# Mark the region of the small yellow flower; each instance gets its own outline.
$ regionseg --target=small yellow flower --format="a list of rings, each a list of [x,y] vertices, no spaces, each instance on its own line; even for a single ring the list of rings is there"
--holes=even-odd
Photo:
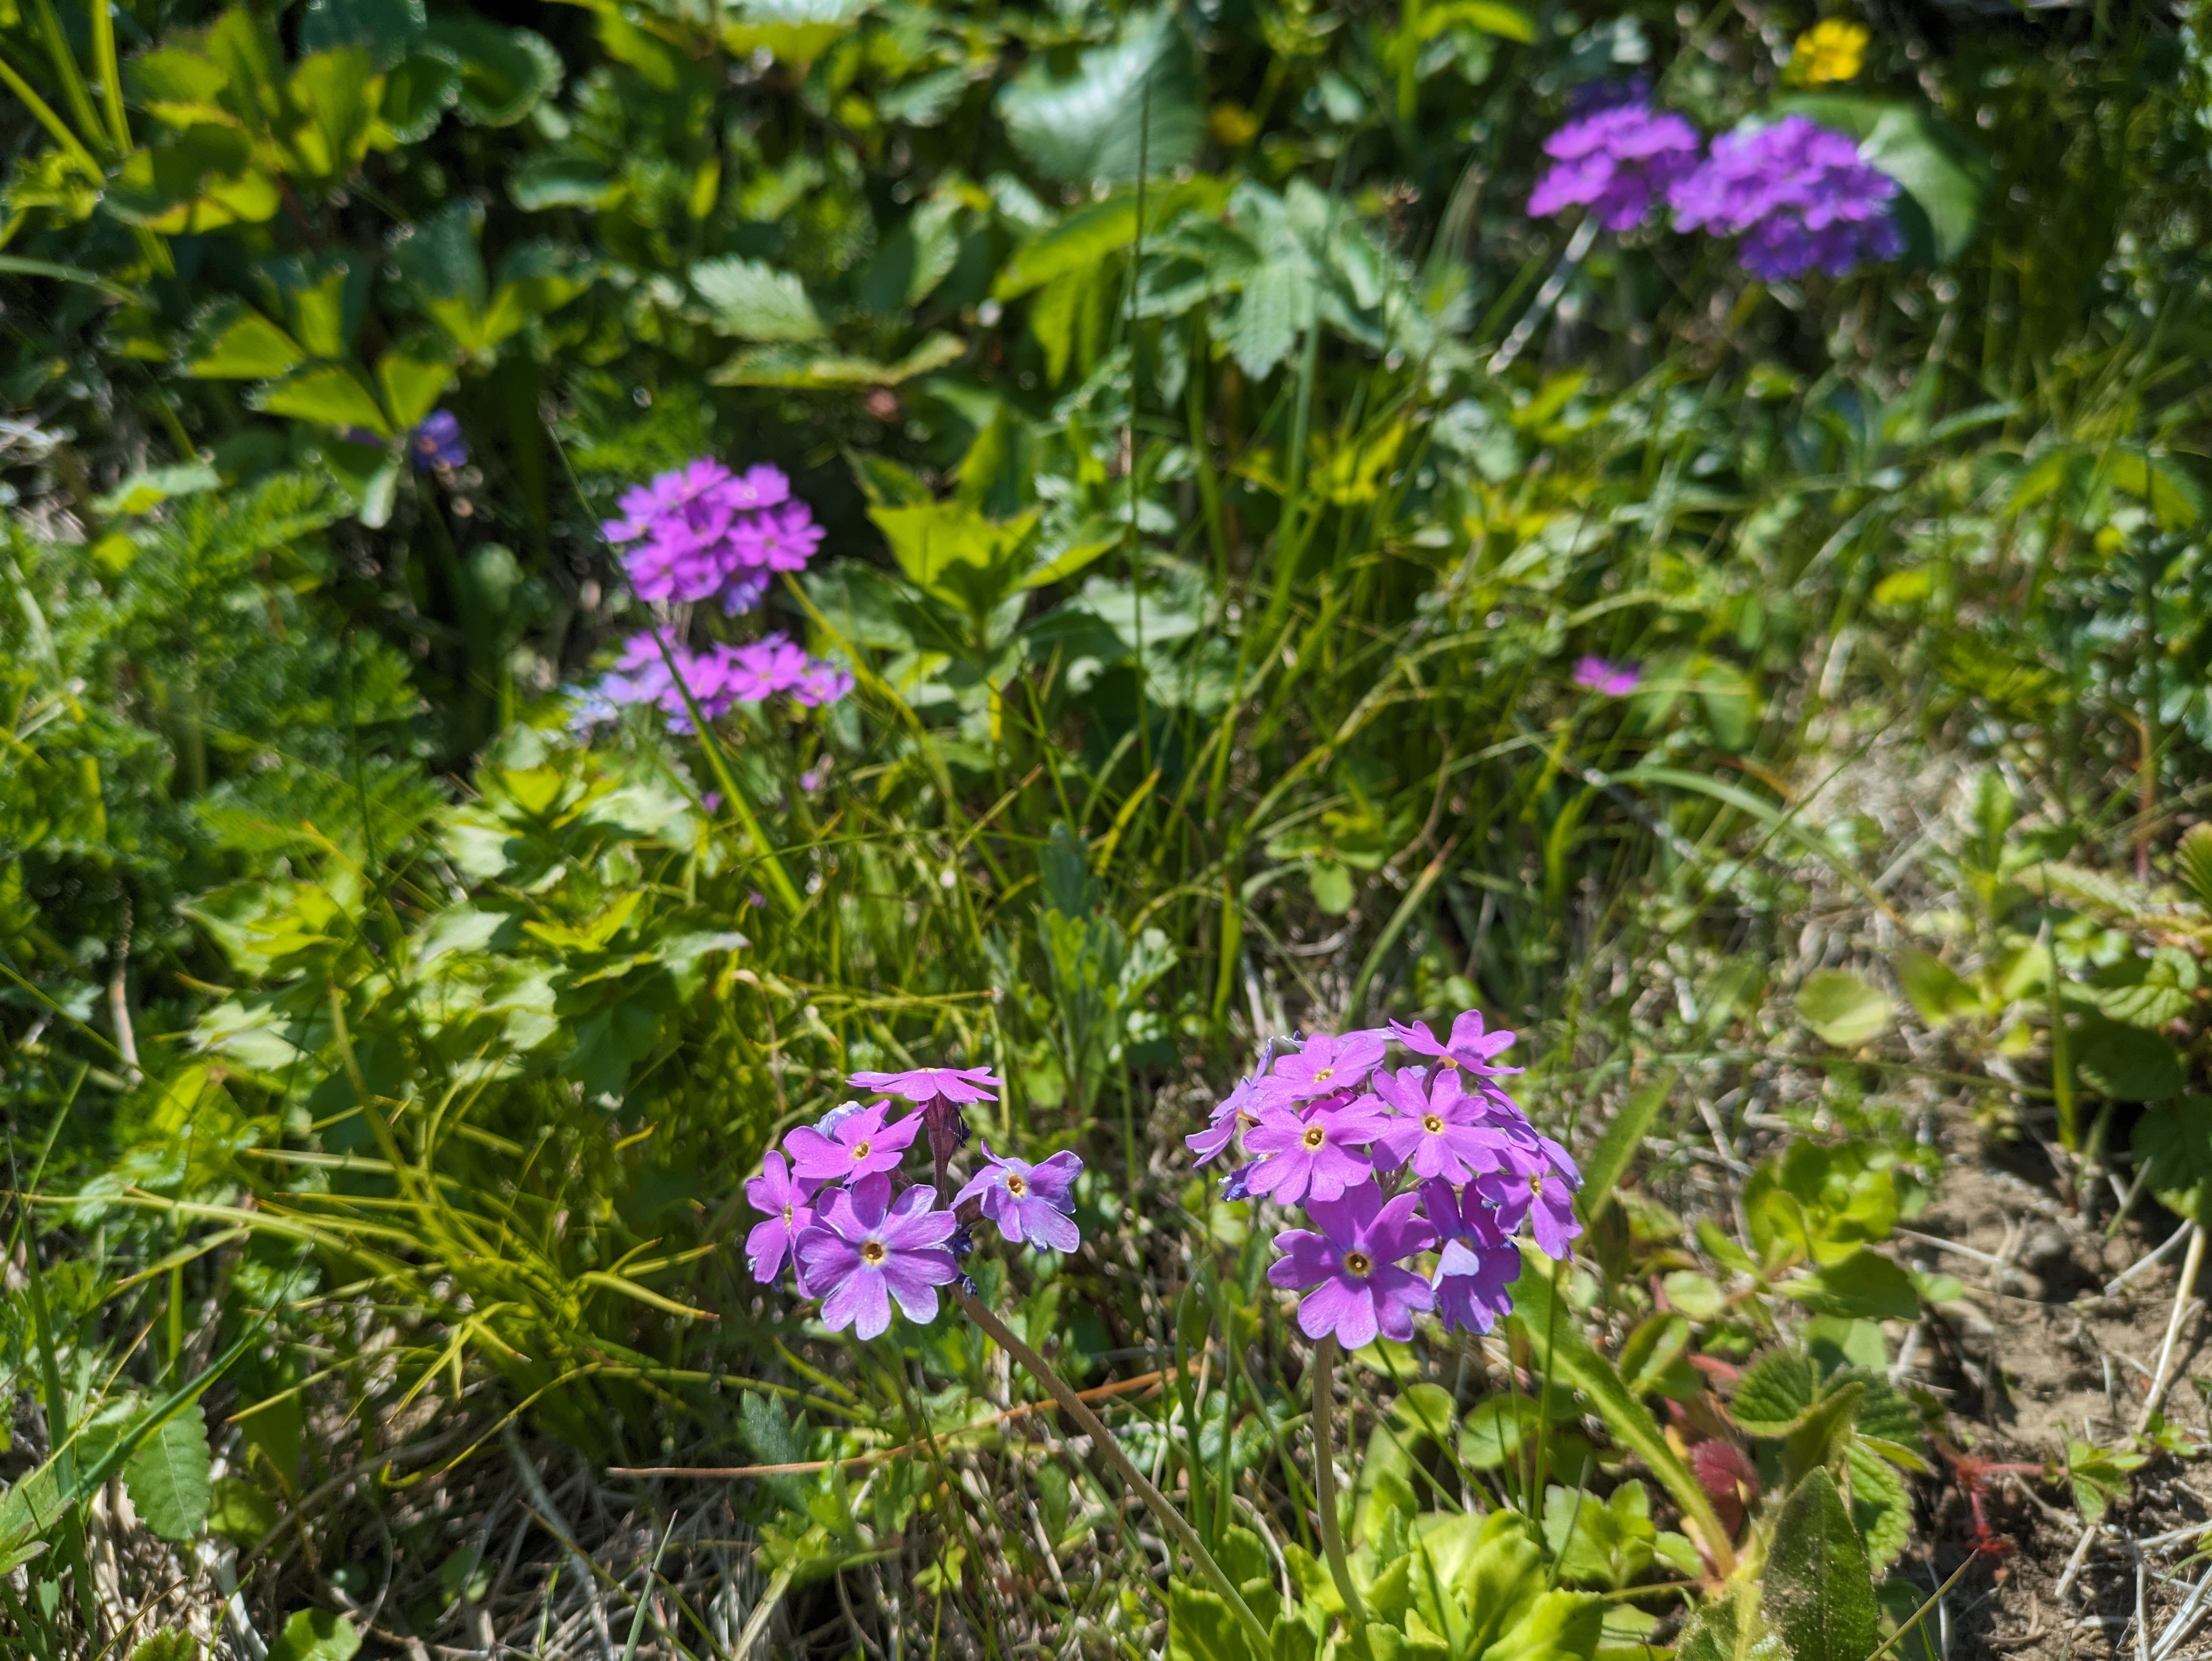
[[[1215,106],[1210,113],[1209,126],[1212,137],[1226,149],[1240,149],[1250,141],[1258,131],[1258,122],[1250,112],[1234,101],[1224,101]]]
[[[1852,81],[1860,74],[1870,34],[1864,27],[1856,22],[1831,19],[1821,21],[1796,40],[1789,64],[1790,79],[1805,86],[1815,87]]]

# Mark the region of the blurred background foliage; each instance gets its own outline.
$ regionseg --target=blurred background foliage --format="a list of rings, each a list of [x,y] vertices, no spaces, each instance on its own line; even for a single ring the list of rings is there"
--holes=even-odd
[[[903,1437],[904,1376],[828,1378],[798,1318],[736,1277],[741,1180],[780,1129],[836,1102],[845,1071],[956,1058],[1008,1079],[992,1139],[1082,1146],[1093,1252],[1018,1273],[1030,1333],[1097,1366],[1260,1319],[1255,1261],[1178,1163],[1200,1103],[1269,1031],[1480,1006],[1523,1031],[1534,1110],[1571,1132],[1664,1066],[1725,1081],[1775,1043],[1830,1057],[1842,1129],[1913,1142],[1881,1092],[1929,1059],[2026,1082],[2081,1173],[2145,1125],[2187,1202],[2212,861],[2167,856],[2200,807],[2212,721],[2203,487],[2207,49],[2193,10],[1881,4],[1856,70],[1815,87],[1792,48],[1815,9],[1523,8],[1488,0],[938,8],[867,0],[252,6],[23,0],[0,9],[5,605],[0,605],[0,1109],[23,1239],[46,1237],[45,1289],[0,1316],[0,1365],[67,1426],[222,1369],[223,1479],[209,1504],[246,1547],[342,1465],[422,1436],[429,1402],[476,1454],[514,1414],[605,1462],[696,1445],[808,1446],[768,1402],[809,1388],[828,1419]],[[624,485],[699,453],[781,465],[831,532],[823,560],[769,598],[771,617],[860,675],[842,705],[732,717],[707,749],[636,718],[591,737],[565,694],[643,614],[595,528]],[[1905,259],[1846,279],[1758,284],[1718,246],[1654,231],[1582,244],[1522,211],[1541,139],[1589,85],[1638,77],[1709,131],[1788,107],[1850,129],[1904,186]],[[792,1553],[858,1553],[918,1497],[887,1483],[864,1526],[842,1488],[763,1500]],[[903,1330],[933,1378],[985,1389],[980,1339]],[[434,409],[458,415],[467,459],[417,470],[410,435]],[[1571,684],[1587,654],[1644,666],[1622,700]],[[1133,1271],[1176,1260],[1195,1316]],[[319,1562],[366,1561],[338,1507]]]

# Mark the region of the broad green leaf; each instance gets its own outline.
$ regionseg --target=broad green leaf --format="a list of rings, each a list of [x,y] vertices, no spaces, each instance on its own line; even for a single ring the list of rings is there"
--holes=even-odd
[[[1797,1485],[1784,1506],[1769,1553],[1763,1591],[1764,1612],[1788,1646],[1794,1661],[1867,1661],[1877,1645],[1875,1608],[1869,1556],[1835,1484],[1825,1469],[1814,1469]]]
[[[379,386],[396,430],[410,430],[431,413],[454,376],[454,369],[445,350],[437,342],[420,337],[384,353],[377,361],[375,371]]]
[[[361,1647],[361,1639],[349,1619],[344,1615],[318,1609],[297,1611],[289,1618],[278,1637],[269,1646],[267,1661],[350,1661]]]
[[[184,372],[204,380],[272,380],[307,362],[307,350],[244,301],[221,301],[199,316],[184,350]]]
[[[234,223],[262,223],[276,215],[283,203],[278,183],[254,164],[253,145],[248,135],[221,122],[202,122],[186,127],[167,142],[131,153],[104,198],[107,207],[123,220],[167,235],[198,234]]]
[[[1819,1379],[1813,1357],[1799,1348],[1772,1348],[1756,1359],[1741,1377],[1729,1409],[1738,1425],[1753,1435],[1782,1436],[1818,1400]]]
[[[2179,1094],[2187,1080],[2183,1058],[2172,1041],[2160,1034],[2124,1025],[2100,1015],[2081,1019],[2073,1028],[2071,1050],[2076,1073],[2101,1094],[2115,1100],[2156,1103]]]
[[[967,350],[965,343],[947,333],[932,333],[902,358],[890,363],[793,344],[764,345],[746,350],[708,375],[711,385],[824,389],[898,385],[957,361]]]
[[[558,53],[544,37],[527,28],[501,27],[465,14],[447,14],[433,20],[428,32],[431,40],[451,52],[459,62],[460,83],[456,106],[465,121],[496,128],[519,123],[539,100],[560,87],[563,68]]]
[[[1203,95],[1191,42],[1172,9],[1129,14],[1116,43],[1081,52],[1073,76],[1054,75],[1046,54],[1038,54],[998,93],[997,106],[1015,148],[1040,173],[1055,180],[1133,179],[1142,162],[1148,174],[1170,174],[1194,161],[1205,132]]]
[[[2148,1031],[2159,1032],[2193,1007],[2199,979],[2196,961],[2190,952],[2174,946],[2160,946],[2147,957],[2131,953],[2095,975],[2088,995],[2100,1010],[2110,1019]]]
[[[1893,1007],[1887,995],[1862,977],[1847,970],[1823,969],[1808,975],[1796,994],[1797,1010],[1806,1024],[1823,1040],[1840,1049],[1855,1049],[1888,1028],[1893,1017]]]
[[[2136,1123],[2131,1141],[2135,1157],[2158,1202],[2178,1215],[2198,1217],[2197,1197],[2202,1184],[2212,1177],[2212,1096],[2193,1092],[2163,1100],[2147,1109]]]
[[[1793,1661],[1786,1645],[1770,1627],[1757,1604],[1754,1588],[1745,1582],[1732,1582],[1717,1596],[1696,1606],[1675,1642],[1674,1661]]]
[[[1166,1652],[1171,1661],[1268,1661],[1268,1658],[1254,1658],[1250,1642],[1241,1622],[1218,1593],[1177,1578],[1169,1585],[1167,1599],[1169,1617]]]
[[[210,1506],[211,1457],[200,1409],[193,1403],[161,1423],[141,1444],[124,1467],[124,1480],[134,1506],[149,1528],[159,1537],[182,1544],[196,1537],[204,1527]]]
[[[459,96],[460,70],[456,57],[447,49],[427,43],[412,51],[386,72],[383,95],[378,112],[380,130],[372,138],[372,144],[382,149],[416,143],[429,137]]]
[[[380,404],[357,369],[345,364],[323,364],[307,368],[276,386],[259,390],[250,401],[263,411],[340,429],[357,428],[381,437],[391,437],[392,429]]]
[[[1534,25],[1524,11],[1498,0],[1445,0],[1445,3],[1423,6],[1419,13],[1419,38],[1430,40],[1449,29],[1468,27],[1525,45],[1535,42]]]
[[[1840,1261],[1781,1284],[1777,1289],[1821,1314],[1869,1319],[1913,1319],[1919,1312],[1918,1295],[1911,1275],[1892,1260],[1868,1249],[1859,1248]]]
[[[2181,837],[2175,852],[2176,872],[2188,892],[2199,905],[2212,910],[2212,824],[2200,824],[2191,827]]]
[[[1595,1653],[1602,1631],[1605,1603],[1590,1593],[1553,1590],[1543,1592],[1523,1615],[1481,1652],[1481,1661],[1563,1661],[1564,1657],[1589,1661]]]
[[[694,264],[689,273],[693,288],[708,305],[717,332],[741,338],[765,342],[805,342],[820,338],[827,332],[796,275],[776,270],[764,262],[732,256]]]
[[[2127,1494],[2133,1474],[2149,1462],[2148,1455],[2128,1450],[2107,1450],[2078,1439],[2068,1439],[2066,1458],[2069,1482],[2085,1524],[2094,1528],[2102,1518],[2110,1506]]]
[[[1881,1570],[1897,1560],[1910,1539],[1912,1524],[1910,1494],[1902,1475],[1863,1439],[1854,1439],[1845,1449],[1846,1472],[1850,1486],[1850,1506],[1852,1520],[1864,1542],[1872,1567]]]
[[[2104,472],[2112,487],[2135,496],[2150,508],[2161,528],[2171,531],[2186,529],[2201,523],[2205,511],[2203,487],[2177,459],[2125,442],[2116,444],[2103,459]]]
[[[511,200],[527,212],[557,207],[600,208],[610,204],[623,187],[620,180],[600,162],[586,157],[539,155],[526,160],[508,176],[506,186]]]
[[[135,1646],[129,1652],[129,1661],[201,1661],[202,1651],[199,1641],[189,1633],[177,1628],[165,1627],[153,1633]]]
[[[275,1500],[253,1481],[235,1475],[226,1475],[213,1482],[205,1525],[209,1530],[245,1548],[255,1545],[280,1524],[283,1516]]]
[[[288,149],[294,172],[310,179],[336,183],[351,177],[368,149],[383,88],[382,78],[372,73],[370,52],[362,46],[314,53],[301,61],[289,77],[289,100],[307,119],[289,130]]]
[[[787,65],[800,74],[839,41],[851,35],[854,23],[869,9],[868,0],[744,0],[723,30],[722,45],[734,58],[744,58],[765,49],[777,64]]]
[[[1110,255],[1127,248],[1135,240],[1138,225],[1135,191],[1125,190],[1070,215],[1027,242],[1008,260],[994,283],[994,296],[1002,301],[1016,298],[1069,273],[1089,270]],[[1203,176],[1146,192],[1145,223],[1148,242],[1176,220],[1186,215],[1208,216],[1218,213],[1230,198],[1227,181]]]
[[[1784,1476],[1792,1479],[1817,1467],[1833,1464],[1850,1439],[1854,1421],[1865,1396],[1865,1385],[1854,1381],[1828,1393],[1790,1430],[1784,1440],[1782,1452]]]
[[[1905,947],[1896,954],[1892,964],[1905,998],[1923,1025],[1938,1031],[1954,1020],[1978,1012],[1981,1001],[1971,985],[1936,956],[1918,948]]]

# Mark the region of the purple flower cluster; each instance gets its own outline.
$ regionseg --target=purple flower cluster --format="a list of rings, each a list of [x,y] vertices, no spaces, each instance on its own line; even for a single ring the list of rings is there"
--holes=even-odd
[[[702,458],[629,490],[618,501],[621,516],[603,523],[610,544],[628,546],[622,557],[633,587],[642,599],[681,604],[718,599],[726,615],[736,615],[759,605],[771,573],[802,570],[818,547],[824,535],[806,503],[792,497],[787,476],[771,465],[754,465],[738,475],[712,458]]]
[[[1658,111],[1640,100],[1603,105],[1571,119],[1546,140],[1542,149],[1555,162],[1537,182],[1528,205],[1531,215],[1551,216],[1577,205],[1588,209],[1602,228],[1622,233],[1643,224],[1671,187],[1697,167],[1701,143],[1695,127],[1677,113]]]
[[[409,435],[408,446],[411,467],[418,474],[465,466],[470,459],[470,452],[458,417],[449,410],[441,409],[433,411]]]
[[[673,659],[683,684],[706,719],[717,720],[740,703],[760,703],[779,694],[788,694],[795,703],[810,707],[833,703],[852,690],[853,676],[808,654],[779,632],[740,646],[717,642],[695,651],[669,638],[669,654],[665,658],[653,631],[643,631],[629,638],[613,667],[589,694],[587,715],[596,719],[629,704],[653,704],[668,715],[672,730],[689,731],[690,715],[668,660]]]
[[[1840,277],[1864,260],[1893,259],[1904,250],[1903,237],[1890,209],[1899,188],[1894,179],[1862,160],[1851,137],[1794,114],[1766,125],[1741,128],[1716,140],[1707,162],[1669,192],[1677,228],[1742,236],[1739,255],[1747,269],[1766,281],[1793,277],[1816,267]]]
[[[1572,685],[1611,697],[1625,697],[1633,693],[1642,682],[1642,668],[1636,663],[1618,663],[1596,656],[1584,656],[1577,660],[1571,678]]]
[[[800,1295],[821,1299],[823,1320],[833,1332],[850,1326],[865,1340],[888,1329],[893,1301],[912,1320],[927,1324],[938,1314],[938,1287],[963,1279],[957,1256],[965,1251],[966,1224],[980,1218],[994,1222],[1005,1242],[1070,1252],[1080,1244],[1072,1193],[1082,1161],[1066,1151],[1035,1164],[983,1147],[984,1162],[946,1207],[938,1202],[950,1151],[968,1139],[961,1104],[994,1100],[1001,1082],[985,1068],[924,1068],[896,1073],[860,1072],[848,1082],[882,1098],[871,1104],[848,1101],[811,1126],[795,1127],[763,1159],[763,1173],[746,1183],[746,1197],[764,1219],[750,1232],[745,1247],[756,1281],[773,1285],[788,1260]],[[900,1169],[924,1129],[937,1164],[937,1183],[907,1184]],[[890,1098],[919,1104],[915,1110],[893,1120]]]
[[[1223,1181],[1224,1198],[1264,1197],[1303,1208],[1316,1227],[1277,1233],[1271,1283],[1307,1293],[1299,1305],[1300,1328],[1312,1339],[1332,1334],[1351,1349],[1382,1336],[1409,1340],[1415,1312],[1436,1311],[1448,1327],[1486,1331],[1510,1306],[1508,1288],[1521,1270],[1514,1238],[1526,1225],[1543,1253],[1563,1260],[1581,1228],[1572,1207],[1581,1176],[1565,1147],[1535,1131],[1499,1080],[1517,1070],[1497,1063],[1516,1035],[1486,1030],[1480,1012],[1467,1011],[1441,1040],[1423,1023],[1310,1037],[1240,1083],[1216,1109],[1207,1129],[1186,1139],[1205,1165],[1240,1141],[1246,1160]],[[1392,1040],[1419,1059],[1394,1071],[1384,1065]],[[1425,1275],[1407,1263],[1434,1250],[1435,1268]]]
[[[1819,269],[1840,277],[1864,261],[1896,258],[1904,239],[1891,209],[1899,188],[1894,179],[1862,160],[1852,138],[1796,114],[1723,135],[1703,156],[1698,131],[1680,115],[1656,109],[1633,89],[1582,107],[1542,145],[1553,161],[1537,181],[1528,204],[1531,215],[1548,216],[1581,206],[1601,228],[1621,233],[1647,223],[1661,203],[1672,209],[1675,229],[1741,237],[1740,259],[1754,275],[1771,281]]]

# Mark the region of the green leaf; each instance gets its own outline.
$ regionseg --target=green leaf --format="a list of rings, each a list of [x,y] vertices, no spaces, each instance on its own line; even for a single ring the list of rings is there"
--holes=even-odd
[[[1763,1596],[1764,1610],[1796,1661],[1866,1661],[1878,1644],[1875,1600],[1868,1555],[1835,1484],[1825,1469],[1814,1469],[1797,1487],[1783,1508],[1769,1553]]]
[[[1631,1164],[1669,1096],[1678,1074],[1671,1068],[1633,1092],[1607,1125],[1597,1145],[1583,1161],[1583,1183],[1577,1195],[1577,1204],[1585,1220],[1591,1218]]]
[[[1771,1349],[1755,1360],[1741,1378],[1729,1409],[1738,1425],[1755,1435],[1783,1436],[1818,1399],[1819,1379],[1813,1357],[1800,1348]]]
[[[2175,871],[2187,891],[2199,905],[2212,910],[2212,824],[2200,824],[2191,827],[2181,837],[2175,852]]]
[[[2199,977],[2194,957],[2179,947],[2161,945],[2147,956],[2130,954],[2096,974],[2088,995],[2101,1013],[2115,1021],[2156,1033],[2193,1008]]]
[[[732,256],[695,264],[689,271],[692,286],[709,307],[717,333],[761,342],[806,342],[822,338],[827,332],[796,275],[776,270],[764,262]]]
[[[94,510],[102,514],[127,516],[145,514],[161,502],[216,489],[222,481],[215,469],[204,464],[193,463],[139,472],[125,478],[111,492],[94,501]]]
[[[166,1627],[157,1630],[138,1643],[129,1652],[129,1661],[200,1661],[202,1652],[198,1640],[189,1633],[177,1628]]]
[[[1796,1006],[1802,1019],[1824,1041],[1840,1049],[1855,1049],[1887,1029],[1893,1018],[1893,1006],[1886,994],[1857,975],[1841,970],[1822,969],[1808,975],[1796,996]]]
[[[287,1621],[279,1636],[269,1646],[268,1661],[350,1661],[361,1646],[361,1639],[347,1616],[321,1610],[301,1610],[295,1613]]]
[[[1602,1631],[1605,1604],[1597,1596],[1554,1589],[1540,1594],[1523,1615],[1481,1652],[1481,1661],[1556,1661],[1559,1658],[1578,1658],[1587,1661],[1595,1655]]]
[[[1791,1478],[1835,1462],[1850,1437],[1853,1424],[1866,1392],[1864,1384],[1854,1381],[1825,1396],[1787,1433],[1782,1451],[1784,1474]]]
[[[1534,25],[1527,15],[1516,8],[1492,0],[1447,0],[1443,5],[1424,6],[1419,12],[1419,37],[1425,41],[1454,28],[1467,27],[1525,45],[1535,42]]]
[[[764,345],[746,350],[708,374],[709,384],[813,389],[898,385],[957,361],[967,351],[965,343],[945,332],[931,334],[903,357],[892,364],[829,351],[811,350],[794,344]]]
[[[463,119],[477,125],[497,127],[514,125],[562,83],[562,66],[559,54],[544,37],[527,28],[501,27],[465,15],[443,15],[430,23],[429,38],[454,54],[459,63],[460,82],[457,104]]]
[[[1726,1587],[1719,1596],[1696,1607],[1676,1640],[1674,1661],[1794,1661],[1780,1637],[1771,1630],[1757,1605],[1753,1586],[1736,1581]]]
[[[301,50],[310,53],[355,46],[368,48],[378,73],[390,70],[428,27],[424,0],[309,0],[301,15],[298,36]]]
[[[2197,1197],[2202,1184],[2212,1177],[2212,1097],[2193,1092],[2160,1102],[2145,1110],[2135,1126],[2131,1142],[2138,1167],[2148,1171],[2145,1178],[2160,1203],[2178,1215],[2198,1217]]]
[[[1170,1661],[1271,1661],[1270,1658],[1254,1658],[1249,1639],[1225,1601],[1215,1592],[1178,1579],[1170,1583],[1167,1599],[1169,1610],[1167,1652]]]
[[[132,152],[125,160],[105,198],[106,205],[125,222],[170,235],[198,234],[234,223],[261,223],[276,216],[283,203],[278,183],[254,164],[253,145],[248,135],[221,122],[193,124],[165,142]]]
[[[1912,1521],[1909,1491],[1901,1475],[1863,1439],[1854,1439],[1845,1449],[1845,1462],[1850,1492],[1850,1508],[1854,1525],[1859,1530],[1873,1567],[1883,1569],[1896,1560],[1910,1540]]]
[[[1919,1314],[1919,1297],[1911,1275],[1893,1260],[1862,1247],[1841,1261],[1780,1285],[1777,1289],[1821,1314],[1871,1319],[1913,1319]]]
[[[458,58],[447,49],[427,44],[410,52],[386,73],[383,96],[378,114],[384,133],[373,142],[381,146],[387,138],[393,146],[417,143],[428,137],[459,99],[461,80]]]
[[[201,1412],[196,1404],[185,1407],[162,1423],[140,1444],[124,1468],[124,1480],[135,1509],[149,1529],[161,1538],[182,1544],[198,1536],[204,1524],[210,1506],[211,1457]]]
[[[1528,1242],[1523,1241],[1523,1271],[1512,1287],[1515,1323],[1536,1350],[1540,1370],[1547,1356],[1554,1374],[1589,1396],[1617,1441],[1643,1459],[1717,1555],[1726,1554],[1729,1539],[1701,1484],[1663,1436],[1648,1409],[1628,1390],[1611,1360],[1590,1348],[1573,1312],[1557,1309],[1551,1276],[1555,1266]]]
[[[294,173],[318,181],[337,182],[350,177],[366,155],[375,125],[380,88],[372,77],[370,52],[360,46],[315,53],[300,62],[289,77],[289,97],[307,119],[289,132],[287,150]]]
[[[2148,1463],[2148,1456],[2130,1451],[2103,1449],[2087,1442],[2069,1439],[2067,1446],[2067,1466],[2070,1485],[2085,1525],[2095,1527],[2112,1504],[2126,1495],[2133,1474]]]
[[[311,367],[273,386],[258,390],[249,400],[260,410],[338,429],[358,428],[386,438],[393,432],[382,408],[358,370],[348,365],[331,363]]]
[[[420,336],[381,355],[375,366],[377,380],[396,430],[410,430],[429,415],[454,377],[454,368],[442,344]]]
[[[2187,1080],[2182,1056],[2172,1042],[2161,1035],[2130,1026],[2100,1015],[2084,1018],[2075,1024],[2072,1036],[2072,1053],[2077,1074],[2103,1095],[2114,1100],[2155,1103],[2179,1094]]]
[[[1978,1012],[1981,1001],[1970,984],[1933,954],[1908,946],[1898,952],[1892,965],[1909,1004],[1923,1024],[1932,1030],[1940,1030],[1954,1020]]]
[[[257,1483],[238,1475],[227,1475],[213,1482],[205,1527],[242,1547],[253,1546],[279,1525],[283,1516],[275,1500]]]
[[[867,0],[744,0],[736,18],[723,29],[723,46],[736,58],[743,59],[759,51],[767,50],[776,63],[790,66],[800,75],[818,58],[852,33],[852,26],[869,8]]]
[[[602,208],[612,201],[622,187],[621,182],[600,162],[587,157],[540,154],[529,158],[507,176],[507,189],[511,200],[527,212],[557,207]]]
[[[1060,181],[1131,180],[1138,175],[1140,157],[1149,174],[1169,174],[1194,161],[1205,133],[1203,95],[1191,43],[1171,8],[1128,15],[1115,44],[1083,51],[1073,76],[1063,78],[1051,71],[1048,54],[1039,53],[998,93],[997,106],[1017,151],[1045,177]]]

